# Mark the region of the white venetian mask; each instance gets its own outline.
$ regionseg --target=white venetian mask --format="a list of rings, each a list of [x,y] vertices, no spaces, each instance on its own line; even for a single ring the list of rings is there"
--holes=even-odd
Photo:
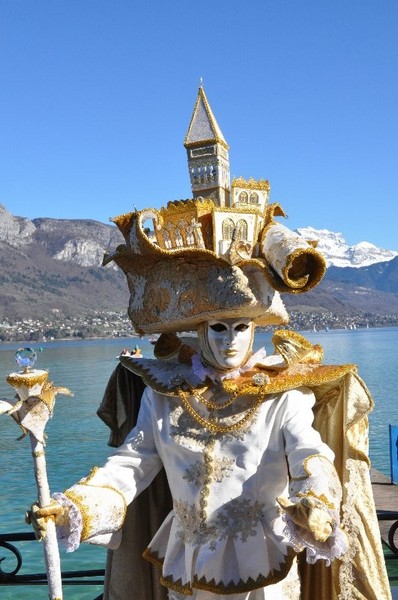
[[[207,322],[206,327],[207,346],[206,359],[215,366],[224,370],[233,369],[242,366],[247,360],[251,354],[252,348],[254,328],[254,324],[252,320],[248,318],[216,320]]]

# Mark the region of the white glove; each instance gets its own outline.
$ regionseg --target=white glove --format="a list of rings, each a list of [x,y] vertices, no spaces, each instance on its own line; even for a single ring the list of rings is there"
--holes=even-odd
[[[41,542],[45,537],[47,532],[48,522],[51,519],[56,525],[65,525],[69,522],[68,509],[60,504],[56,500],[52,500],[50,504],[44,507],[39,507],[37,502],[32,505],[30,510],[27,511],[25,517],[25,522],[32,525],[36,538]]]

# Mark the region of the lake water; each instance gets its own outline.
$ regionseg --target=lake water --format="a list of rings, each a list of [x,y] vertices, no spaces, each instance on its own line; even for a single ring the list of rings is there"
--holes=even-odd
[[[137,340],[113,339],[58,342],[48,342],[42,345],[43,351],[38,354],[37,368],[49,369],[49,379],[55,384],[67,387],[74,392],[74,398],[58,395],[53,418],[45,428],[48,437],[46,453],[49,478],[52,491],[63,490],[88,473],[94,465],[100,465],[109,453],[107,428],[95,414],[109,377],[117,363],[116,357],[124,346],[132,348]],[[388,475],[389,467],[388,424],[398,424],[398,404],[396,380],[398,369],[398,328],[335,330],[320,332],[303,332],[307,339],[324,347],[324,363],[356,363],[375,400],[376,406],[370,417],[370,454],[373,466]],[[24,513],[37,496],[28,437],[17,442],[20,431],[14,421],[6,416],[0,416],[0,448],[3,464],[1,471],[0,533],[25,532],[30,530],[24,522]],[[106,550],[83,545],[75,554],[60,553],[63,571],[79,569],[98,569],[104,567]],[[0,345],[0,398],[13,399],[13,390],[5,381],[6,374],[16,370],[14,354],[21,344],[4,344]],[[24,587],[0,587],[0,600],[47,600],[47,586]],[[17,545],[23,554],[23,573],[44,572],[42,549],[39,543],[30,542]],[[93,600],[101,591],[101,587],[64,586],[64,600]],[[257,333],[255,347],[264,345],[272,352],[269,333]],[[7,556],[2,565],[6,572],[14,567],[12,558],[0,548],[0,557]],[[137,341],[146,356],[151,356],[152,347],[146,339]]]

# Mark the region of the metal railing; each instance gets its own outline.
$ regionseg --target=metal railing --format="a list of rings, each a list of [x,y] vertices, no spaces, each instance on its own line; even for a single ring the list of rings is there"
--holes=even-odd
[[[386,541],[388,545],[389,552],[385,552],[384,557],[388,568],[389,561],[393,562],[394,561],[398,560],[398,547],[395,541],[395,535],[398,529],[398,511],[382,510],[378,510],[377,515],[378,521],[387,521],[392,523],[388,531],[387,539]],[[389,581],[394,582],[398,581],[398,575],[391,575],[389,572]]]
[[[20,574],[23,564],[23,560],[22,555],[18,547],[14,545],[15,542],[34,541],[35,537],[32,531],[27,533],[12,533],[0,534],[0,586],[24,586],[47,585],[47,577],[46,573]],[[69,586],[95,586],[104,584],[104,568],[97,570],[79,570],[62,572],[62,583]],[[3,570],[3,563],[6,558],[11,560],[14,567],[9,570]],[[101,594],[92,600],[102,600],[103,595]],[[2,551],[7,552],[4,557]]]
[[[22,554],[19,550],[12,542],[34,541],[35,537],[33,533],[30,532],[26,533],[20,533],[0,534],[0,586],[47,585],[47,573],[19,574],[23,564]],[[79,570],[62,572],[62,581],[64,585],[85,586],[95,586],[99,585],[103,586],[105,570],[103,569],[95,570]],[[398,547],[395,542],[394,538],[398,528],[398,511],[390,511],[378,510],[377,515],[378,521],[392,521],[388,534],[388,542],[389,552],[384,554],[386,562],[398,560]],[[3,561],[11,556],[2,556],[1,551],[3,550],[12,554],[15,563],[15,567],[8,571],[3,570]],[[389,581],[398,581],[398,575],[389,575]],[[101,594],[92,600],[103,600],[103,595]]]

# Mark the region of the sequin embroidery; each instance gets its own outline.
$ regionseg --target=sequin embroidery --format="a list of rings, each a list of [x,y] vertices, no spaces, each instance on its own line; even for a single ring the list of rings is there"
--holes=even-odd
[[[242,542],[246,542],[250,536],[256,535],[256,527],[264,516],[264,505],[256,501],[238,498],[231,501],[222,507],[215,518],[210,522],[204,522],[201,518],[200,512],[196,506],[183,500],[174,500],[174,510],[179,522],[179,526],[177,531],[177,535],[184,543],[194,545],[199,544],[209,544],[210,550],[215,550],[218,542],[226,539],[229,537]]]
[[[225,457],[220,458],[212,458],[212,473],[211,480],[220,483],[227,477],[229,477],[233,469],[236,460]],[[196,461],[195,463],[186,469],[183,479],[187,480],[189,483],[193,483],[198,487],[204,484],[204,480],[206,475],[206,466],[200,461]]]

